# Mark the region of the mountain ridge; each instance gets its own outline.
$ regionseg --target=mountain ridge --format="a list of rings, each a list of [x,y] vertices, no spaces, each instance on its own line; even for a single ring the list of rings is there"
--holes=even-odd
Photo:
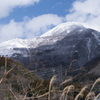
[[[12,57],[11,58],[20,62],[27,67],[29,64],[30,68],[28,69],[33,70],[37,70],[36,73],[44,78],[49,78],[49,79],[55,74],[59,74],[60,70],[62,72],[62,76],[64,76],[66,72],[65,73],[66,69],[68,72],[70,64],[74,59],[74,61],[70,67],[70,71],[72,71],[76,69],[78,69],[83,65],[84,65],[95,58],[99,57],[100,55],[100,32],[97,31],[86,26],[82,24],[72,23],[68,24],[67,23],[59,25],[53,29],[49,31],[43,35],[27,42],[29,40],[25,40],[25,42],[22,41],[24,40],[17,39],[15,40],[20,41],[16,43],[16,48],[12,46],[12,47],[6,50],[7,46],[4,46],[5,48],[0,50],[0,56],[2,53],[7,55],[8,53],[8,57]],[[21,48],[17,47],[18,44],[17,43],[25,43]],[[76,74],[82,72],[82,70],[80,71],[75,72]],[[4,49],[7,51],[5,54]],[[9,43],[8,46],[9,48]],[[41,69],[42,71],[39,70]],[[67,28],[66,26],[67,24]],[[31,62],[31,66],[30,64]],[[58,28],[59,27],[61,28]],[[59,31],[60,30],[62,31]],[[50,33],[52,34],[49,34]],[[27,47],[24,47],[25,46]],[[50,77],[47,77],[48,76]]]
[[[81,28],[80,29],[81,32],[83,27],[83,30],[86,26],[86,28],[89,27],[89,26],[82,23],[69,22],[67,23],[63,23],[59,25],[47,32],[40,36],[33,39],[18,39],[18,38],[11,40],[6,41],[0,44],[0,49],[1,47],[0,54],[1,55],[8,55],[8,57],[12,56],[12,54],[16,52],[18,53],[22,53],[18,51],[14,51],[14,48],[27,48],[28,51],[30,50],[28,48],[36,48],[43,45],[49,45],[54,43],[62,39],[69,34],[69,33],[77,28]]]

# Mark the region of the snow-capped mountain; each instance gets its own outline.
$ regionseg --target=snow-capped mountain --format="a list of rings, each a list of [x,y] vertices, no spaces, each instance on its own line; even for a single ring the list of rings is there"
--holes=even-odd
[[[21,51],[13,49],[16,48],[27,48],[28,51],[28,48],[34,48],[45,45],[49,45],[54,43],[57,42],[57,41],[62,39],[66,36],[71,32],[78,28],[81,29],[78,31],[82,31],[82,29],[87,28],[89,28],[89,26],[85,24],[81,23],[69,22],[67,23],[63,23],[54,28],[40,36],[41,37],[37,37],[33,39],[18,39],[18,38],[11,40],[9,40],[5,42],[0,44],[0,49],[1,47],[0,51],[0,55],[8,55],[9,58],[11,56],[15,53],[22,53]]]
[[[64,71],[63,70],[63,74],[65,74],[65,70],[68,69],[69,65],[70,65],[71,61],[75,60],[72,64],[70,70],[74,70],[81,67],[81,66],[95,58],[100,57],[100,33],[89,26],[85,24],[72,22],[74,23],[63,23],[59,25],[47,32],[40,36],[33,39],[24,39],[26,40],[20,39],[16,39],[10,40],[0,44],[0,55],[7,55],[13,59],[18,60],[20,59],[20,62],[24,64],[25,65],[29,65],[30,61],[38,62],[38,64],[32,65],[31,64],[31,68],[28,69],[32,69],[43,68],[43,71],[39,72],[37,70],[37,74],[44,76],[48,76],[46,74],[50,72],[50,76],[52,72],[54,74],[56,74],[59,66],[62,66]],[[36,54],[34,57],[35,52]],[[35,58],[34,59],[34,60],[31,59]],[[42,63],[43,61],[43,65]],[[37,50],[37,53],[36,52]]]

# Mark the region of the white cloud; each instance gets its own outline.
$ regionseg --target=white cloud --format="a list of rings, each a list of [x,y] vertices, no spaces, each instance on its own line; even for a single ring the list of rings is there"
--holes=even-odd
[[[63,18],[56,16],[58,15],[50,14],[45,14],[43,15],[42,15],[32,19],[33,20],[29,20],[25,25],[25,28],[27,31],[32,33],[33,34],[34,32],[35,37],[37,34],[37,37],[40,33],[41,31],[42,33],[48,30],[48,28],[49,30],[52,25],[55,26],[62,22]]]
[[[100,22],[99,24],[100,20],[100,9],[99,11],[100,7],[100,0],[77,0],[79,1],[75,1],[72,5],[72,9],[71,7],[70,12],[67,16],[66,14],[66,21],[70,21],[79,22],[87,23],[91,25],[99,25],[100,27]],[[99,30],[100,32],[100,29],[96,28]]]
[[[34,5],[34,4],[39,2],[41,0],[0,0],[0,19],[4,17],[7,17],[9,14],[13,9],[13,8],[23,6]]]
[[[18,23],[13,21],[15,20],[11,20],[9,24],[5,25],[1,25],[0,32],[0,42],[2,42],[6,40],[13,39],[14,38],[23,36],[23,30],[22,23]]]
[[[24,17],[23,22],[16,22],[13,20],[10,21],[9,24],[4,25],[0,25],[0,42],[2,42],[10,39],[19,38],[17,37],[22,38],[33,38],[41,34],[41,32],[43,33],[50,29],[52,27],[50,26],[55,26],[61,23],[62,23],[63,19],[63,18],[53,14],[45,14],[37,17],[33,17],[31,20],[29,17]]]
[[[13,20],[11,20],[8,24],[4,25],[0,24],[0,42],[7,41],[5,40],[13,39],[17,37],[24,38],[33,38],[40,35],[40,34],[45,32],[51,28],[53,26],[55,26],[61,23],[62,23],[64,18],[57,16],[59,15],[53,14],[45,14],[37,17],[33,17],[31,20],[29,17],[24,17],[23,21],[21,22],[16,22]],[[66,19],[67,22],[80,22],[87,23],[91,25],[95,25],[94,28],[100,31],[99,27],[100,25],[100,7],[100,0],[77,0],[72,4],[72,8],[70,9],[70,13],[66,15],[65,19]],[[11,11],[12,11],[14,7],[19,7],[23,6],[34,5],[34,3],[37,3],[41,0],[15,0],[17,1],[11,0],[0,0],[0,18],[2,18],[8,16]]]

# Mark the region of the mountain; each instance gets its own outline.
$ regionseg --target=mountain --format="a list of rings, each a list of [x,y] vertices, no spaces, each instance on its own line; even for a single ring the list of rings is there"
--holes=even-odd
[[[18,38],[11,40],[9,40],[0,44],[0,49],[1,47],[0,54],[1,55],[8,55],[9,57],[13,55],[13,53],[23,53],[21,52],[13,49],[18,48],[27,48],[28,51],[28,48],[34,48],[44,45],[49,45],[54,43],[57,42],[57,41],[62,39],[72,31],[80,27],[81,28],[89,27],[87,25],[79,23],[71,22],[73,23],[68,22],[70,23],[63,23],[54,28],[40,36],[41,37],[37,37],[33,39],[18,39]]]
[[[36,70],[36,73],[42,77],[45,78],[51,78],[52,76],[52,75],[56,74],[60,76],[60,78],[70,71],[75,71],[73,70],[79,69],[84,65],[89,62],[96,58],[100,57],[100,32],[97,31],[91,28],[87,25],[80,23],[76,23],[72,22],[74,23],[63,23],[59,25],[51,30],[45,33],[39,37],[34,38],[34,39],[27,40],[18,39],[10,40],[0,44],[0,55],[7,55],[13,59],[19,61],[31,70]],[[83,70],[81,70],[79,71],[73,72],[73,76],[74,74],[83,72]]]

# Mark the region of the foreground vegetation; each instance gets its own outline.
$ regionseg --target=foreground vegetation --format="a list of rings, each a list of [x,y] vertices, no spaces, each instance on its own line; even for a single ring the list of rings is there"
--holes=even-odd
[[[50,81],[45,79],[45,80],[42,79],[35,74],[30,72],[30,71],[24,68],[21,64],[10,59],[4,58],[5,57],[0,57],[0,100],[100,100],[98,99],[99,97],[100,87],[98,83],[100,82],[100,78],[99,77],[96,81],[86,84],[84,84],[80,82],[73,82],[74,78],[75,77],[70,77],[64,81],[62,82],[58,82],[57,76],[53,76]],[[89,82],[88,80],[87,82]]]

